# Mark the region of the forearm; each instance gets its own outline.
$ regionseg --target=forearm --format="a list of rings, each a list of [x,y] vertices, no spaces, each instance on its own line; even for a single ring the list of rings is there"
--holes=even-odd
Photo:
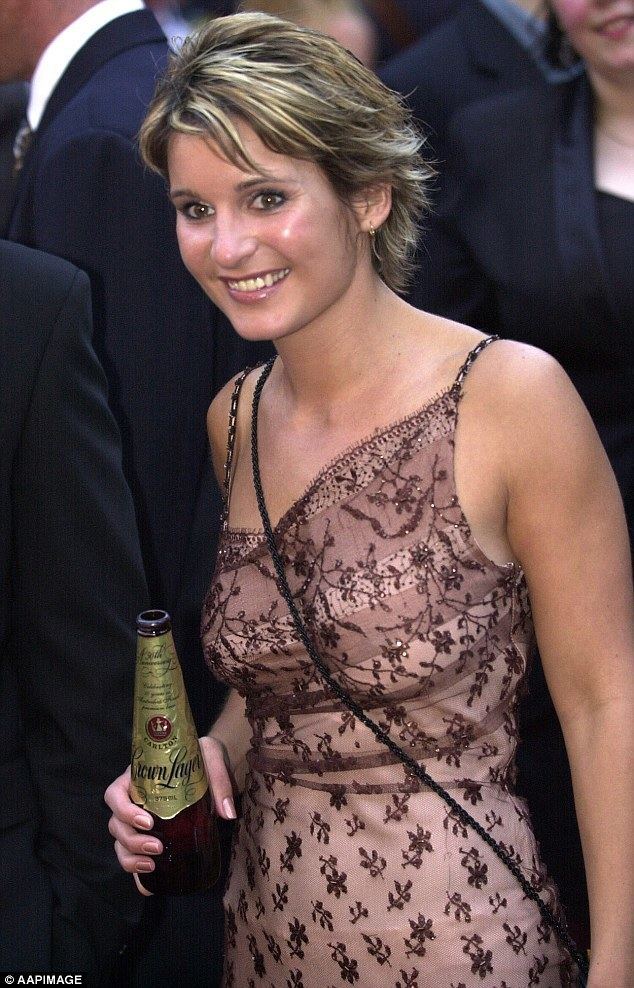
[[[224,747],[238,788],[242,790],[246,769],[246,754],[249,748],[252,733],[246,716],[245,701],[236,690],[231,690],[221,712],[209,731],[209,735],[219,741]]]
[[[596,987],[625,988],[634,984],[634,872],[632,868],[630,847],[634,824],[634,691],[626,685],[622,696],[578,715],[563,727],[570,759],[578,818],[584,853],[591,913],[591,940],[592,962],[590,985]]]

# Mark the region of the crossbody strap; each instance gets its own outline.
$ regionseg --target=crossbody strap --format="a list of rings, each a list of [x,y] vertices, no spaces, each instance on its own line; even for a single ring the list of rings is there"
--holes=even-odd
[[[240,395],[245,379],[253,368],[248,367],[238,375],[234,383],[230,405],[227,438],[227,444],[223,475],[223,483],[222,492],[223,496],[222,529],[226,528],[228,521],[230,496],[232,476],[232,467],[234,455],[237,426],[237,412]]]
[[[289,609],[296,631],[308,654],[333,693],[353,715],[421,781],[446,803],[464,826],[470,827],[497,856],[517,880],[526,896],[538,906],[542,917],[548,924],[568,951],[578,966],[580,988],[586,988],[588,968],[587,961],[561,922],[533,887],[508,853],[463,806],[458,803],[408,752],[403,749],[367,715],[363,709],[332,675],[316,648],[303,620],[286,578],[284,565],[278,550],[264,498],[259,467],[257,427],[258,408],[263,387],[271,371],[274,362],[270,361],[264,367],[257,381],[253,396],[251,424],[251,446],[252,466],[255,492],[264,530],[277,578],[278,589]]]

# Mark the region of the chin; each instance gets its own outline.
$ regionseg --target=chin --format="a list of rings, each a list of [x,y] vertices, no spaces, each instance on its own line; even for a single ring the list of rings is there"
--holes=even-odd
[[[227,312],[226,314],[236,334],[246,341],[251,342],[269,342],[273,343],[277,340],[292,334],[294,330],[278,327],[274,327],[265,324],[257,325],[246,323],[242,323],[238,320],[234,323]]]

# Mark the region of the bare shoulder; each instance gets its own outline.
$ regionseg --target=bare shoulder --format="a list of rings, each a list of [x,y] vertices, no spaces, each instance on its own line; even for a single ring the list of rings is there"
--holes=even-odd
[[[589,423],[589,416],[582,401],[568,376],[556,359],[538,348],[511,340],[497,340],[483,352],[470,370],[465,387],[465,393],[472,392],[473,398],[481,403],[484,411],[503,428],[514,429],[519,427],[526,436],[547,426],[551,429],[570,424],[577,419]]]
[[[228,381],[212,400],[207,413],[207,429],[214,469],[218,481],[222,484],[228,442],[231,406],[233,395],[239,380],[243,377],[245,372],[241,371]],[[247,416],[245,412],[245,406],[250,406],[250,396],[253,390],[255,374],[251,373],[246,376],[241,391],[241,400],[238,407],[237,423],[236,446],[240,444],[244,433]]]
[[[508,489],[539,490],[543,484],[566,477],[572,482],[583,483],[590,469],[603,473],[608,468],[606,456],[592,420],[583,402],[563,368],[552,356],[532,346],[509,340],[497,340],[478,356],[465,379],[461,411],[463,432],[483,451],[487,449]]]
[[[554,358],[539,349],[521,343],[499,340],[480,356],[467,379],[464,401],[469,401],[471,387],[473,416],[489,433],[499,452],[499,465],[505,477],[509,494],[522,504],[538,497],[547,504],[553,491],[580,499],[586,497],[590,489],[601,489],[603,497],[612,500],[616,485],[606,454],[589,413],[566,372]]]

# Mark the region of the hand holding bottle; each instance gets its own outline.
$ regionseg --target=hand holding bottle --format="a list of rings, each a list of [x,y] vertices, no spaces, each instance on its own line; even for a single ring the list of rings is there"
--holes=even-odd
[[[120,792],[117,805],[125,814],[123,821],[147,831],[140,848],[142,853],[160,855],[136,864],[135,881],[142,892],[170,894],[185,894],[209,889],[217,880],[220,868],[220,853],[214,806],[204,755],[197,736],[171,629],[171,619],[165,611],[149,610],[137,617],[137,647],[131,763],[125,780],[130,803],[135,808],[131,815]],[[210,761],[213,774],[222,773],[220,801],[223,813],[235,816],[231,795],[222,791],[226,769],[225,757],[212,750]],[[133,835],[112,825],[115,831],[117,853]],[[117,790],[110,787],[106,799],[117,799]]]
[[[115,851],[122,868],[133,875],[139,891],[145,895],[151,894],[141,883],[138,876],[152,873],[156,866],[154,858],[163,852],[163,846],[159,838],[148,832],[154,827],[154,819],[149,813],[133,802],[130,796],[130,767],[106,789],[105,800],[112,812],[108,828],[115,841]],[[200,746],[217,814],[227,820],[235,819],[235,813],[232,777],[225,746],[214,737],[206,736],[199,739]]]

